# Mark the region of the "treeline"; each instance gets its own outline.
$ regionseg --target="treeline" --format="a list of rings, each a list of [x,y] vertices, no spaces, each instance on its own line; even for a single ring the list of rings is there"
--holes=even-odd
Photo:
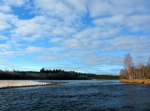
[[[144,65],[141,63],[139,63],[139,64],[135,66],[132,60],[132,58],[130,54],[126,54],[125,56],[124,63],[125,69],[122,69],[120,72],[120,78],[123,79],[150,79],[150,57],[146,65]]]
[[[41,79],[46,80],[81,80],[90,79],[85,75],[87,74],[73,71],[65,71],[60,69],[58,70],[59,69],[50,70],[42,68],[40,71],[41,72],[31,71],[7,71],[9,70],[4,71],[0,70],[0,78],[1,80],[8,79],[21,80],[19,79],[24,80],[40,79],[43,80]]]
[[[95,79],[108,80],[115,80],[119,79],[119,76],[117,75],[94,75],[96,76],[91,76],[90,79]]]

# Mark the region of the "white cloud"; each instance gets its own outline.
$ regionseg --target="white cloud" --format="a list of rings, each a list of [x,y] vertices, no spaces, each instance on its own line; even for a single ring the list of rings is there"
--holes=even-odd
[[[108,65],[110,66],[113,65],[111,66],[115,65],[119,66],[123,64],[123,60],[124,58],[117,56],[109,55],[105,55],[107,54],[103,55],[101,53],[101,55],[97,53],[97,55],[95,54],[90,56],[86,56],[81,62],[81,63],[86,65],[89,66],[104,65]]]
[[[131,15],[133,16],[129,16],[126,20],[126,23],[130,25],[136,25],[137,23],[137,25],[141,24],[145,24],[150,23],[150,15]]]
[[[75,28],[74,27],[66,26],[64,25],[60,27],[60,26],[62,22],[60,22],[56,19],[49,19],[48,17],[44,16],[35,16],[34,18],[26,20],[18,20],[15,24],[16,28],[10,32],[14,33],[13,34],[13,36],[20,40],[31,41],[29,42],[34,41],[41,39],[55,37],[60,36],[65,37],[69,36],[74,33],[77,32]]]
[[[41,47],[30,46],[26,48],[26,52],[31,53],[49,53],[47,54],[52,53],[58,52],[63,50],[63,48],[53,47],[49,48]]]
[[[30,0],[15,0],[15,3],[14,0],[2,0],[2,1],[5,5],[12,6],[17,6],[18,7],[23,5],[29,1]]]
[[[44,25],[36,23],[37,22],[33,22],[35,21],[31,19],[32,20],[21,20],[17,21],[15,25],[16,25],[17,28],[13,31],[13,33],[21,36],[27,36],[35,34],[38,35],[43,34],[43,36],[46,32],[47,31],[51,29],[51,27],[45,24]]]
[[[12,14],[7,14],[0,12],[0,30],[3,30],[12,28],[12,27],[17,20],[17,17]]]
[[[15,3],[14,0],[1,0],[0,3],[0,11],[6,13],[12,13],[13,11],[12,7],[20,7],[24,5],[28,2],[30,1],[28,0],[15,0]]]
[[[0,30],[4,30],[11,27],[11,25],[5,22],[1,22],[3,23],[0,23]]]
[[[3,52],[0,52],[0,56],[4,58],[5,57],[9,57],[15,55],[15,52],[13,51],[8,51],[4,50],[6,51],[3,50]]]
[[[115,28],[110,26],[106,26],[102,27],[94,27],[86,28],[83,30],[72,36],[79,39],[86,39],[84,38],[89,39],[89,41],[96,39],[96,40],[99,39],[104,39],[111,36],[111,37],[116,34],[117,34],[117,31],[118,33],[120,29],[119,28]]]
[[[104,46],[107,41],[108,37],[111,37],[116,34],[119,30],[120,29],[114,28],[115,29],[109,28],[104,29],[106,28],[93,27],[95,28],[90,27],[92,28],[87,28],[82,31],[79,32],[75,34],[68,38],[56,37],[50,39],[50,43],[53,43],[59,47],[63,47],[65,50],[70,51],[68,50],[73,51],[84,51],[85,53],[90,51],[92,54],[92,50],[97,50],[97,47],[99,51],[103,46],[104,48]]]
[[[125,1],[115,0],[111,0],[110,2],[114,5],[121,8],[122,7],[126,7],[126,10],[121,10],[119,11],[123,11],[123,12],[127,10],[132,9],[130,10],[132,13],[133,15],[133,11],[135,13],[140,13],[138,14],[144,13],[148,13],[149,11],[149,7],[150,1],[149,0],[145,0],[144,2],[141,0],[135,0],[129,1],[123,0]]]
[[[66,45],[66,47],[73,48],[82,48],[83,47],[83,43],[82,45],[81,42],[79,40],[75,39],[68,39],[63,41],[63,45]]]
[[[54,37],[56,38],[52,38],[48,41],[52,43],[58,43],[58,44],[62,42],[63,40],[63,38]]]
[[[100,0],[92,0],[89,4],[88,9],[89,7],[90,16],[92,17],[96,17],[101,16],[108,15],[112,12],[111,9],[113,8],[111,4],[106,1]]]
[[[10,7],[9,6],[5,6],[0,4],[0,11],[5,12],[7,13],[12,11]]]
[[[92,17],[101,17],[106,16],[119,15],[123,15],[127,16],[135,13],[149,13],[149,7],[148,9],[149,5],[148,7],[149,2],[150,1],[146,0],[146,2],[144,2],[140,0],[133,0],[129,2],[129,1],[112,0],[111,1],[107,0],[106,0],[94,0],[90,1],[90,2],[88,6],[91,18]]]
[[[67,27],[55,27],[57,28],[53,28],[52,33],[53,31],[54,35],[65,35],[65,36],[73,33],[77,31],[73,28]]]
[[[125,21],[125,25],[126,24],[128,28],[129,26],[129,30],[132,31],[136,32],[139,31],[148,31],[149,33],[150,29],[150,15],[131,15],[133,16],[129,16]]]
[[[60,26],[58,27],[66,26],[73,27],[71,26],[76,27],[81,27],[83,25],[81,21],[82,19],[81,15],[83,15],[83,13],[86,13],[82,11],[86,9],[84,8],[81,10],[79,10],[77,9],[72,7],[72,5],[75,7],[80,7],[78,6],[79,4],[82,5],[84,7],[85,3],[84,5],[85,1],[84,0],[82,1],[78,4],[78,3],[66,0],[50,0],[52,1],[46,0],[36,0],[34,1],[35,7],[35,12],[36,14],[46,16],[51,19],[51,18],[55,19],[54,18],[58,21],[55,24],[55,26]],[[74,4],[75,3],[77,4]]]
[[[45,52],[47,50],[45,48],[41,47],[37,47],[31,46],[33,47],[28,47],[27,46],[26,51],[30,53],[34,53]]]
[[[35,58],[39,61],[46,62],[47,62],[51,61],[52,63],[52,61],[57,62],[65,61],[63,60],[66,59],[64,56],[54,55],[56,54],[48,56],[43,56]]]
[[[107,43],[111,46],[109,47],[108,48],[108,49],[113,51],[114,50],[124,50],[134,52],[143,52],[143,51],[145,52],[149,50],[150,50],[149,45],[150,42],[149,37],[145,36],[124,36],[122,37],[118,37],[107,41]]]
[[[102,26],[111,25],[118,25],[122,24],[123,20],[124,20],[124,16],[122,15],[117,15],[109,17],[100,18],[93,20],[93,23],[96,25]]]
[[[50,0],[52,1],[46,0],[41,0],[43,1],[39,0],[35,0],[34,3],[35,3],[35,7],[39,12],[38,13],[49,15],[54,16],[65,16],[69,14],[71,14],[71,10],[65,3],[58,0]]]
[[[75,12],[79,14],[81,13],[81,15],[87,13],[87,10],[86,5],[88,4],[89,0],[79,0],[81,1],[73,0],[65,0],[67,3],[68,4],[72,6],[74,11]]]
[[[0,50],[2,51],[6,51],[12,49],[10,48],[12,47],[7,44],[0,44]]]
[[[0,35],[0,41],[9,40],[9,38],[2,35]]]

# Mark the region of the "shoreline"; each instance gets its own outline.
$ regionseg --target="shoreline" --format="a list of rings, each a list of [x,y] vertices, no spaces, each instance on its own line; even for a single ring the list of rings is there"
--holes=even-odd
[[[6,89],[13,88],[28,87],[44,86],[55,85],[59,84],[63,84],[67,82],[37,82],[30,80],[0,80],[0,89]]]
[[[141,84],[150,84],[150,79],[120,79],[120,82],[126,83],[130,83]]]

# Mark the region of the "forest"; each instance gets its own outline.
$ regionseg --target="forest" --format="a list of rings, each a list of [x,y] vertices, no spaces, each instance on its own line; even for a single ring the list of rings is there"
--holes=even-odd
[[[106,80],[118,80],[119,78],[119,76],[117,75],[94,75],[89,77],[91,78],[89,79],[93,79]]]
[[[120,74],[120,79],[150,79],[150,57],[146,65],[142,64],[144,63],[140,63],[136,65],[135,66],[132,60],[132,57],[129,53],[125,55],[124,64],[125,68],[123,69],[121,69]]]
[[[0,79],[3,80],[13,80],[11,79],[16,80],[31,80],[35,79],[46,80],[85,80],[90,78],[84,73],[77,72],[73,71],[66,71],[59,69],[55,69],[51,70],[50,68],[50,70],[42,68],[39,72],[37,71],[11,71],[6,70],[4,71],[0,70]]]

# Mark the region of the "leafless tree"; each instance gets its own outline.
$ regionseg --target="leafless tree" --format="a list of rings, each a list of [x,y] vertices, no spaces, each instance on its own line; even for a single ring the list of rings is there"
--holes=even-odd
[[[150,67],[150,57],[147,64],[148,67]]]
[[[129,53],[125,55],[124,63],[125,69],[130,69],[133,65],[132,58],[130,54]]]
[[[132,79],[133,78],[132,73],[131,67],[133,66],[132,58],[130,54],[129,53],[125,55],[124,64],[126,70],[128,70],[127,77],[127,78]]]
[[[124,63],[125,69],[122,69],[120,72],[120,78],[123,79],[150,79],[150,57],[147,64],[147,65],[142,64],[144,63],[140,63],[135,66],[133,64],[131,55],[129,53],[125,55]]]

